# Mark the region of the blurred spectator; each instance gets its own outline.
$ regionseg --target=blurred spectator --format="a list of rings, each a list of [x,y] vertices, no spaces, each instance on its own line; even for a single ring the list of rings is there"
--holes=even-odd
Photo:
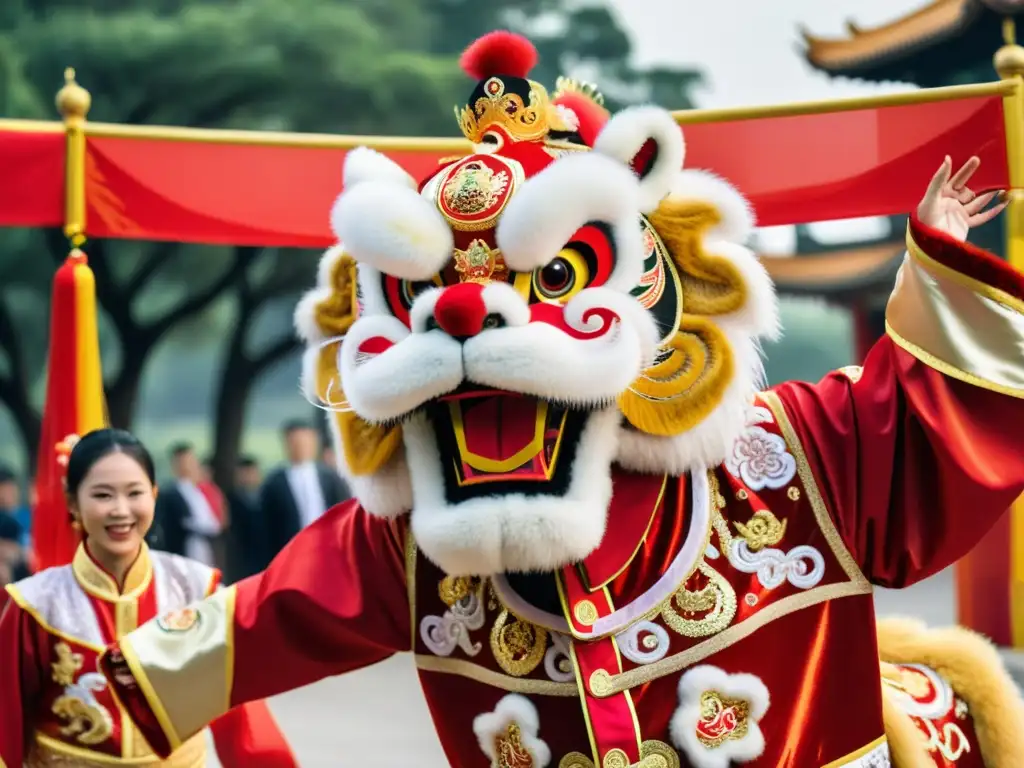
[[[303,528],[321,517],[327,509],[350,497],[348,488],[336,471],[316,461],[321,454],[319,434],[312,425],[304,421],[293,421],[285,424],[282,431],[287,464],[271,473],[261,489],[260,501],[267,523],[269,539],[269,559],[274,556]]]
[[[325,466],[336,471],[338,470],[337,456],[332,445],[328,443],[324,447],[322,453],[322,461]]]
[[[0,586],[17,581],[29,575],[24,550],[22,544],[23,530],[14,517],[0,512]]]
[[[31,511],[28,505],[21,502],[21,491],[16,474],[8,466],[0,466],[0,515],[5,515],[14,519],[18,524],[21,531],[20,545],[24,548],[28,548],[31,526]]]
[[[233,582],[259,572],[269,560],[268,554],[267,527],[264,513],[260,504],[261,470],[256,459],[250,456],[244,456],[239,459],[235,473],[234,484],[227,494],[231,523],[228,535],[229,572],[228,579]]]
[[[170,450],[171,465],[175,481],[161,486],[157,501],[155,527],[159,531],[153,543],[157,548],[191,558],[212,566],[222,567],[223,561],[221,535],[226,523],[226,511],[223,496],[212,483],[204,479],[201,465],[191,445],[187,443],[177,443]]]

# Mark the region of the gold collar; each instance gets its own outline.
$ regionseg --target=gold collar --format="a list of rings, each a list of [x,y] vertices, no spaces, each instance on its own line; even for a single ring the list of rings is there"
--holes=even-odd
[[[117,602],[123,599],[130,600],[137,599],[148,587],[152,580],[152,563],[147,545],[143,542],[138,556],[126,574],[124,588],[120,589],[115,579],[98,564],[87,551],[85,542],[79,545],[72,563],[72,570],[77,581],[87,593],[99,599],[111,602]]]

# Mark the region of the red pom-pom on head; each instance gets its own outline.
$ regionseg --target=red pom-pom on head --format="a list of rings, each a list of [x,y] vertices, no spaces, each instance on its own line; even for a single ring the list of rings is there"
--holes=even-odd
[[[460,66],[468,75],[478,81],[497,75],[503,75],[525,79],[538,61],[538,52],[532,43],[524,37],[509,31],[495,31],[483,36],[466,48],[460,59]]]
[[[576,116],[579,121],[577,132],[586,145],[592,147],[598,135],[610,118],[609,112],[587,95],[574,91],[570,91],[559,95],[553,103],[569,108]]]

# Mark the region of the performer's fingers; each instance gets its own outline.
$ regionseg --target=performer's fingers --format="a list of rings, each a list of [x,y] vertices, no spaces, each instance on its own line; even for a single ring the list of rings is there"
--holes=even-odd
[[[963,187],[980,166],[980,159],[976,156],[971,156],[951,179],[950,184],[954,190],[958,190]]]
[[[969,227],[976,227],[986,223],[994,218],[1006,208],[1007,204],[1004,202],[996,205],[989,209],[975,215],[969,217],[968,221]]]
[[[956,198],[960,203],[965,205],[974,200],[977,196],[975,192],[969,188],[965,187],[958,190],[954,189],[954,194]]]
[[[992,191],[976,197],[965,205],[965,211],[970,215],[975,215],[984,209],[995,197],[999,193]]]
[[[943,187],[950,177],[952,162],[951,157],[947,155],[942,164],[933,176],[926,191],[924,198],[926,200],[932,199],[938,197]]]

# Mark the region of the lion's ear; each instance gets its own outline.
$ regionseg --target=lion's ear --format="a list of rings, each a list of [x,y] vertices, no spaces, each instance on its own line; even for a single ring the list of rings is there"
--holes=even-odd
[[[681,169],[685,154],[685,144],[681,130],[668,111],[652,106],[627,108],[613,116],[597,137],[594,150],[628,165],[637,175],[640,182],[640,201],[642,214],[654,211],[671,189],[675,177]]]

